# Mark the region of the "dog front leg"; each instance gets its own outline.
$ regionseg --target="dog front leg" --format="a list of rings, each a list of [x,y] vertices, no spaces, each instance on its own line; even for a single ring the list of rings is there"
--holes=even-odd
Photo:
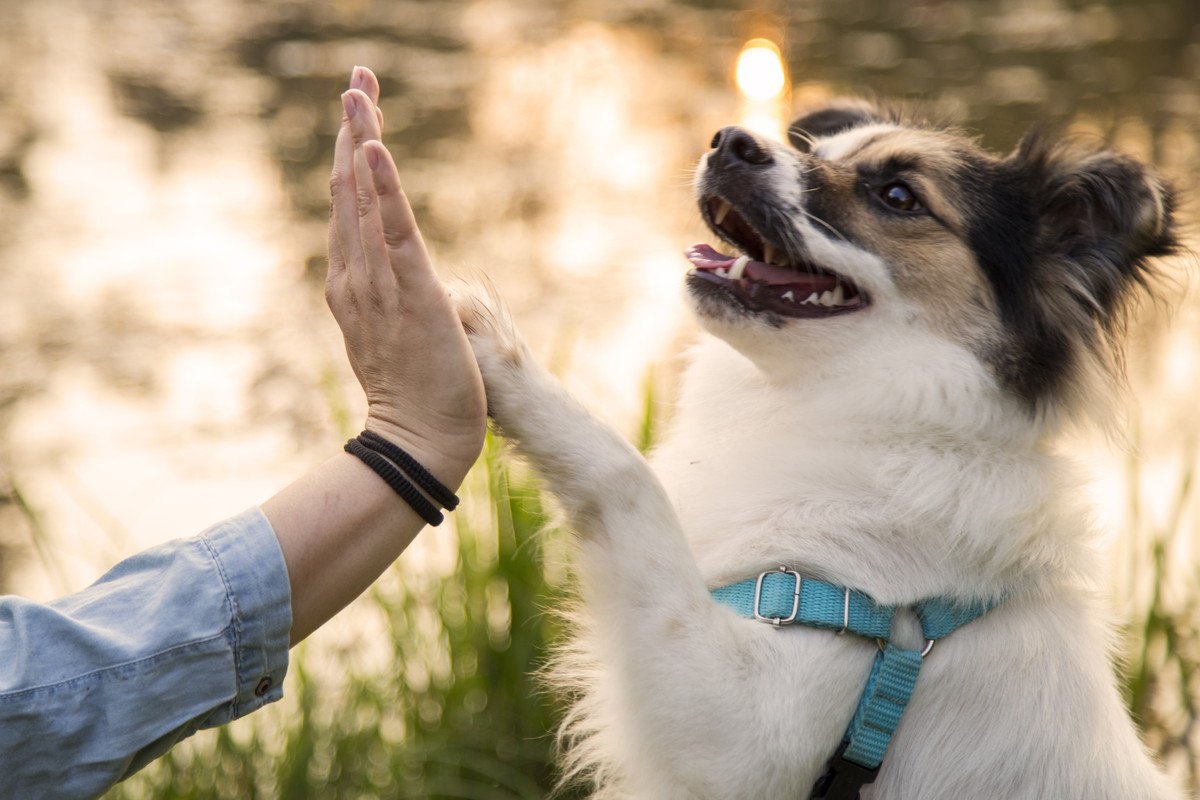
[[[605,760],[617,762],[636,797],[675,798],[784,797],[794,789],[794,781],[816,770],[827,754],[821,749],[840,734],[836,713],[816,717],[813,737],[799,742],[759,738],[758,731],[782,729],[807,707],[806,693],[819,692],[819,706],[851,705],[840,685],[822,687],[820,678],[810,681],[796,668],[787,676],[787,701],[777,699],[779,676],[758,674],[750,665],[778,659],[763,654],[783,643],[772,632],[740,621],[713,603],[666,493],[643,457],[620,435],[587,412],[534,359],[497,299],[469,289],[456,298],[485,382],[490,415],[523,456],[531,462],[561,504],[580,540],[578,573],[591,631],[588,642],[592,664],[583,666],[592,699],[575,712],[576,729]],[[764,757],[777,759],[778,769],[750,769]]]
[[[475,352],[486,387],[488,412],[502,433],[534,467],[567,514],[571,527],[581,538],[588,553],[608,553],[605,569],[613,570],[606,594],[627,597],[619,603],[653,601],[693,615],[712,604],[667,495],[643,457],[618,433],[585,410],[534,358],[496,295],[474,287],[458,287],[454,298]]]

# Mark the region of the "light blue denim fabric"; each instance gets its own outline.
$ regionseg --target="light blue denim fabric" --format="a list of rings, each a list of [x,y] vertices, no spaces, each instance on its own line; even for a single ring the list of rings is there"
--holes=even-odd
[[[291,616],[289,580],[277,539],[262,512],[254,508],[195,537],[166,543],[122,561],[88,589],[44,605],[14,596],[0,596],[0,799],[31,800],[94,798],[199,729],[221,725],[280,698],[287,666]]]

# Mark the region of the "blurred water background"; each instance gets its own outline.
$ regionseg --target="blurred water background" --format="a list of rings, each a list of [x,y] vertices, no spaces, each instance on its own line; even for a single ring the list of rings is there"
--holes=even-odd
[[[538,352],[587,402],[645,446],[668,408],[679,355],[693,332],[678,300],[686,245],[705,238],[690,200],[688,171],[717,127],[735,121],[771,129],[793,109],[841,92],[917,100],[1004,151],[1034,120],[1063,121],[1072,136],[1108,142],[1156,163],[1181,189],[1195,191],[1200,152],[1200,5],[1195,0],[1086,2],[1071,0],[809,0],[805,2],[448,0],[294,2],[290,0],[0,0],[0,590],[46,599],[83,587],[119,558],[164,539],[189,534],[261,500],[337,448],[357,427],[364,409],[321,295],[328,169],[343,89],[353,64],[368,64],[381,76],[388,142],[440,267],[447,275],[485,269],[497,282]],[[565,583],[561,540],[534,533],[546,518],[530,479],[503,468],[493,446],[469,481],[457,531],[429,532],[370,593],[296,652],[284,702],[219,732],[205,732],[110,796],[542,798],[554,779],[547,762],[555,701],[535,692],[530,675],[558,630],[546,612]],[[1113,568],[1096,580],[1111,591],[1127,698],[1153,749],[1196,791],[1200,733],[1200,554],[1192,476],[1197,456],[1200,320],[1185,256],[1169,265],[1168,304],[1146,307],[1131,331],[1129,450],[1081,435],[1067,445],[1096,478],[1091,488]],[[735,86],[738,51],[755,36],[777,43],[787,73],[779,93]]]

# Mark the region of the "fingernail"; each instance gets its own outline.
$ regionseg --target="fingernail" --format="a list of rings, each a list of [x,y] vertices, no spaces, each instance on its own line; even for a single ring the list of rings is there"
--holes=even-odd
[[[353,119],[357,112],[357,104],[355,98],[349,91],[341,95],[344,109],[348,118]]]
[[[357,88],[361,89],[365,79],[365,73],[362,67],[355,65],[352,71],[350,83],[351,88]]]
[[[380,155],[374,146],[366,146],[364,149],[366,160],[370,169],[374,171],[379,168],[380,160]]]

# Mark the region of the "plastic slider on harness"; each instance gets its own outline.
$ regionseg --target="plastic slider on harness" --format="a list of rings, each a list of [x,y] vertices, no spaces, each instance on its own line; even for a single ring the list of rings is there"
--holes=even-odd
[[[790,613],[787,617],[769,616],[761,613],[761,605],[764,582],[769,575],[775,574],[775,571],[765,572],[759,575],[756,582],[753,609],[754,618],[759,621],[770,623],[776,626],[789,625],[796,621],[799,613],[801,589],[803,580],[802,576],[797,572],[780,565],[777,572],[792,576],[795,582],[792,608]]]
[[[843,755],[849,743],[843,743],[827,764],[825,772],[815,785],[809,800],[859,800],[861,786],[873,783],[880,768],[867,768],[846,759]]]

